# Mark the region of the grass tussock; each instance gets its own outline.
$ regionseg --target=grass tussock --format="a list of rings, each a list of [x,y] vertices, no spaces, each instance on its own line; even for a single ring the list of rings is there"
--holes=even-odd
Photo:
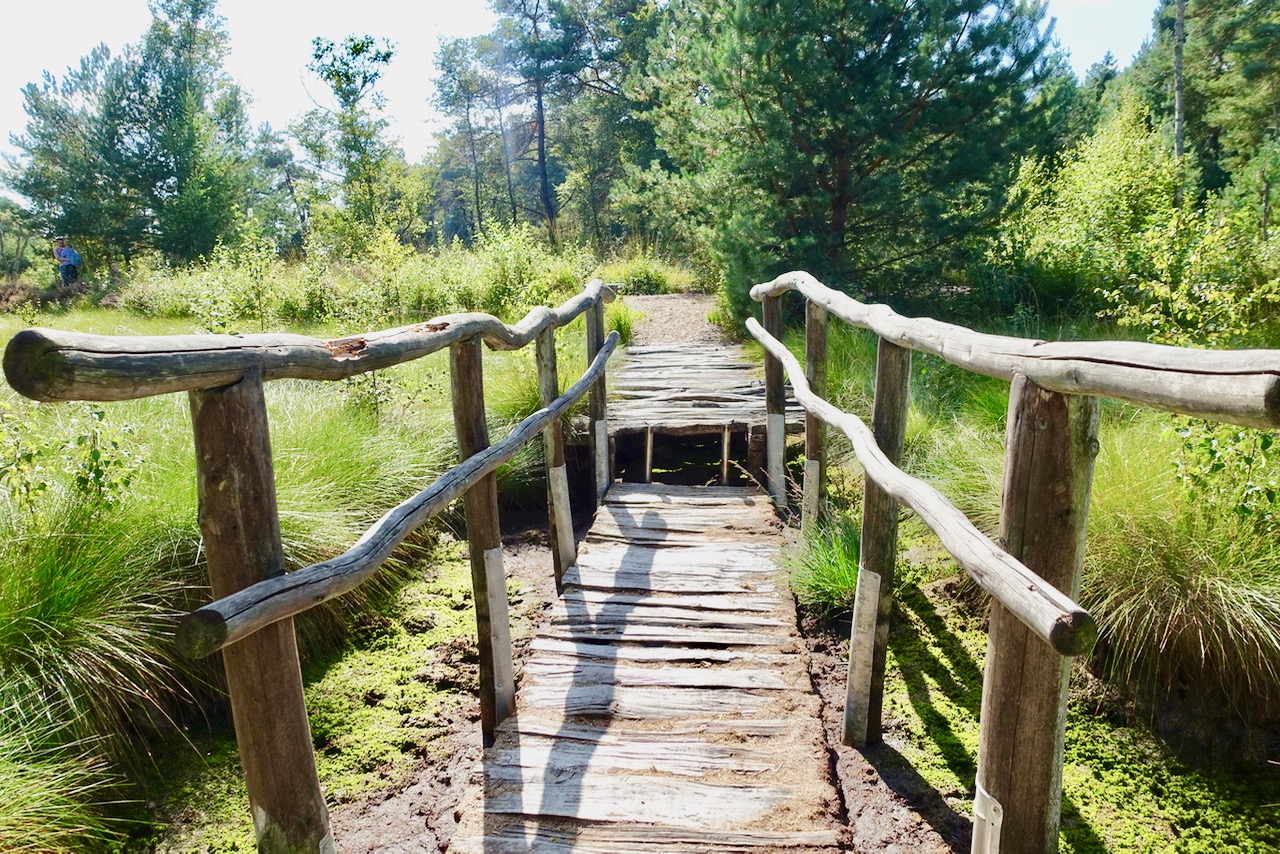
[[[85,850],[94,834],[116,839],[133,831],[138,811],[114,806],[117,779],[146,775],[153,747],[191,722],[226,716],[218,668],[177,659],[171,640],[177,617],[209,598],[196,510],[195,475],[187,401],[179,394],[109,405],[33,404],[9,394],[0,413],[0,702],[16,731],[49,734],[36,742],[0,738],[0,767],[38,776],[53,793],[36,797],[67,816],[65,823],[48,822],[43,837],[24,800],[0,795],[0,837],[30,850]],[[332,385],[286,380],[267,384],[280,524],[288,570],[336,556],[386,510],[424,488],[457,462],[451,412],[447,353]],[[457,285],[442,303],[415,302],[413,258],[373,294],[367,270],[320,276],[314,269],[272,266],[251,294],[246,271],[233,265],[160,273],[124,303],[148,313],[73,310],[56,316],[7,318],[0,332],[35,324],[109,334],[167,334],[198,327],[210,331],[250,331],[274,327],[290,317],[362,331],[420,311],[428,316],[465,307],[520,314],[529,296],[567,297],[581,286],[587,262],[573,257],[524,253],[519,235],[478,255],[450,259]],[[355,637],[379,630],[398,590],[433,558],[439,527],[412,536],[371,580],[344,597],[312,610],[296,621],[303,664],[323,660]],[[531,352],[486,354],[488,378],[513,377],[509,389],[494,381],[489,390],[494,438],[539,406]],[[541,446],[535,443],[499,472],[499,491],[505,503],[541,493]],[[557,335],[563,387],[578,378],[584,350],[581,322]],[[288,286],[313,287],[311,310],[291,316]],[[64,756],[72,756],[79,775],[66,774]],[[40,786],[28,781],[13,785],[40,794]],[[31,844],[14,826],[33,827]],[[84,744],[93,745],[94,761],[84,761]],[[361,315],[342,306],[375,306]]]

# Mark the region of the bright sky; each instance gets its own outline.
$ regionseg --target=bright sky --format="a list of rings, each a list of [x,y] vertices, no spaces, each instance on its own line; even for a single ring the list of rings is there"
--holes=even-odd
[[[439,119],[430,107],[434,69],[431,61],[441,36],[472,36],[491,30],[495,18],[482,0],[426,0],[415,7],[396,0],[313,0],[305,4],[275,0],[221,0],[218,7],[232,40],[226,69],[252,97],[251,119],[282,129],[326,94],[326,88],[306,71],[315,35],[337,40],[354,33],[390,38],[398,48],[382,84],[393,129],[411,163],[423,156]],[[37,2],[12,3],[3,16],[10,35],[0,53],[0,154],[13,154],[8,135],[23,131],[25,119],[21,89],[47,69],[60,77],[101,41],[115,53],[142,37],[151,19],[146,0],[60,0],[52,17]],[[1156,0],[1049,0],[1049,15],[1057,18],[1056,36],[1069,53],[1078,76],[1110,50],[1124,68],[1149,34]]]

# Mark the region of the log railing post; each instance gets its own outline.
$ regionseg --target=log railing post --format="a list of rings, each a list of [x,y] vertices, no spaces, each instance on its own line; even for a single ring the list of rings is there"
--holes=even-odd
[[[1070,661],[1040,640],[1003,606],[992,602],[981,711],[973,851],[1057,852],[1058,848],[1065,722]],[[1046,391],[1020,375],[1014,377],[1010,398],[1000,533],[1001,543],[1008,552],[1068,596],[1077,599],[1082,571],[1088,502],[1094,461],[1097,453],[1098,399]]]
[[[827,462],[826,455],[827,425],[813,413],[805,413],[805,455],[803,493],[801,515],[802,526],[808,528],[819,520],[826,491]],[[806,348],[805,371],[810,388],[816,395],[825,399],[827,395],[828,316],[824,307],[806,299]]]
[[[227,648],[223,654],[238,746],[245,775],[258,848],[262,852],[333,852],[327,810],[318,781],[292,618],[273,623]],[[285,572],[276,498],[268,423],[260,368],[252,368],[234,385],[189,393],[195,443],[199,518],[213,598],[218,599]]]
[[[588,410],[591,428],[594,469],[596,477],[596,505],[600,503],[612,480],[610,462],[606,404],[607,390],[604,374],[592,387],[589,393]],[[587,361],[589,365],[604,344],[605,335],[603,299],[597,299],[586,312],[587,344]]]
[[[766,352],[765,359],[766,425],[766,477],[768,490],[777,508],[784,509],[788,503],[785,467],[785,447],[786,437],[784,375],[781,362]],[[762,304],[762,324],[766,332],[781,341],[781,320],[780,297],[764,297]]]
[[[848,745],[860,747],[880,741],[883,689],[897,554],[897,526],[899,511],[898,502],[869,478],[865,477],[860,559],[850,643],[849,679],[845,710],[843,740]],[[911,351],[879,338],[872,422],[872,430],[877,444],[888,459],[896,465],[901,461],[910,396]]]
[[[463,495],[477,623],[479,655],[479,687],[482,735],[485,746],[491,746],[497,724],[514,712],[515,692],[505,578],[499,524],[496,474],[490,472]],[[460,458],[464,460],[490,446],[485,412],[481,339],[477,336],[451,345],[451,379],[453,408]]]
[[[556,418],[543,430],[543,440],[548,499],[549,528],[556,586],[560,591],[565,571],[577,561],[568,483],[562,421]],[[555,342],[555,328],[550,326],[537,335],[536,350],[540,403],[543,408],[550,406],[559,395],[559,388]]]

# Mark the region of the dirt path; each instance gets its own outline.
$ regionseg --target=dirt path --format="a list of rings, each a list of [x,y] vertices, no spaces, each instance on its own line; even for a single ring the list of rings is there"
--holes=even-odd
[[[642,345],[666,343],[718,342],[722,337],[719,329],[706,320],[708,315],[715,307],[717,298],[713,295],[695,294],[673,294],[657,296],[623,296],[623,304],[640,313],[641,318],[634,331],[633,344]]]
[[[799,625],[810,653],[810,675],[823,700],[822,714],[833,780],[843,799],[841,814],[848,829],[848,850],[865,852],[945,852],[968,849],[968,820],[952,811],[941,796],[917,778],[890,743],[864,752],[839,744],[845,684],[844,641],[839,628],[802,615]],[[376,794],[361,802],[334,806],[331,817],[338,852],[386,852],[390,854],[443,851],[452,836],[458,820],[455,812],[471,771],[481,754],[477,704],[469,698],[443,721],[448,730],[435,757],[426,759],[413,778],[401,787]],[[634,344],[722,340],[720,331],[705,319],[716,303],[713,295],[625,296],[625,303],[642,315],[635,329]],[[525,589],[524,606],[513,610],[521,624],[516,633],[527,638],[549,613],[555,595],[549,572],[551,561],[544,535],[525,531],[503,540],[508,575]],[[523,663],[524,644],[517,643],[517,674]]]

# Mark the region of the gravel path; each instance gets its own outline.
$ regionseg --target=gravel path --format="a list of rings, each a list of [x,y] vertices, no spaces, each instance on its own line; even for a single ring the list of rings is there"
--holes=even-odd
[[[722,337],[720,330],[707,321],[707,315],[716,307],[716,296],[704,294],[670,294],[666,295],[629,295],[622,298],[622,303],[643,315],[635,327],[632,343],[638,345],[665,343],[689,343],[719,341]]]

